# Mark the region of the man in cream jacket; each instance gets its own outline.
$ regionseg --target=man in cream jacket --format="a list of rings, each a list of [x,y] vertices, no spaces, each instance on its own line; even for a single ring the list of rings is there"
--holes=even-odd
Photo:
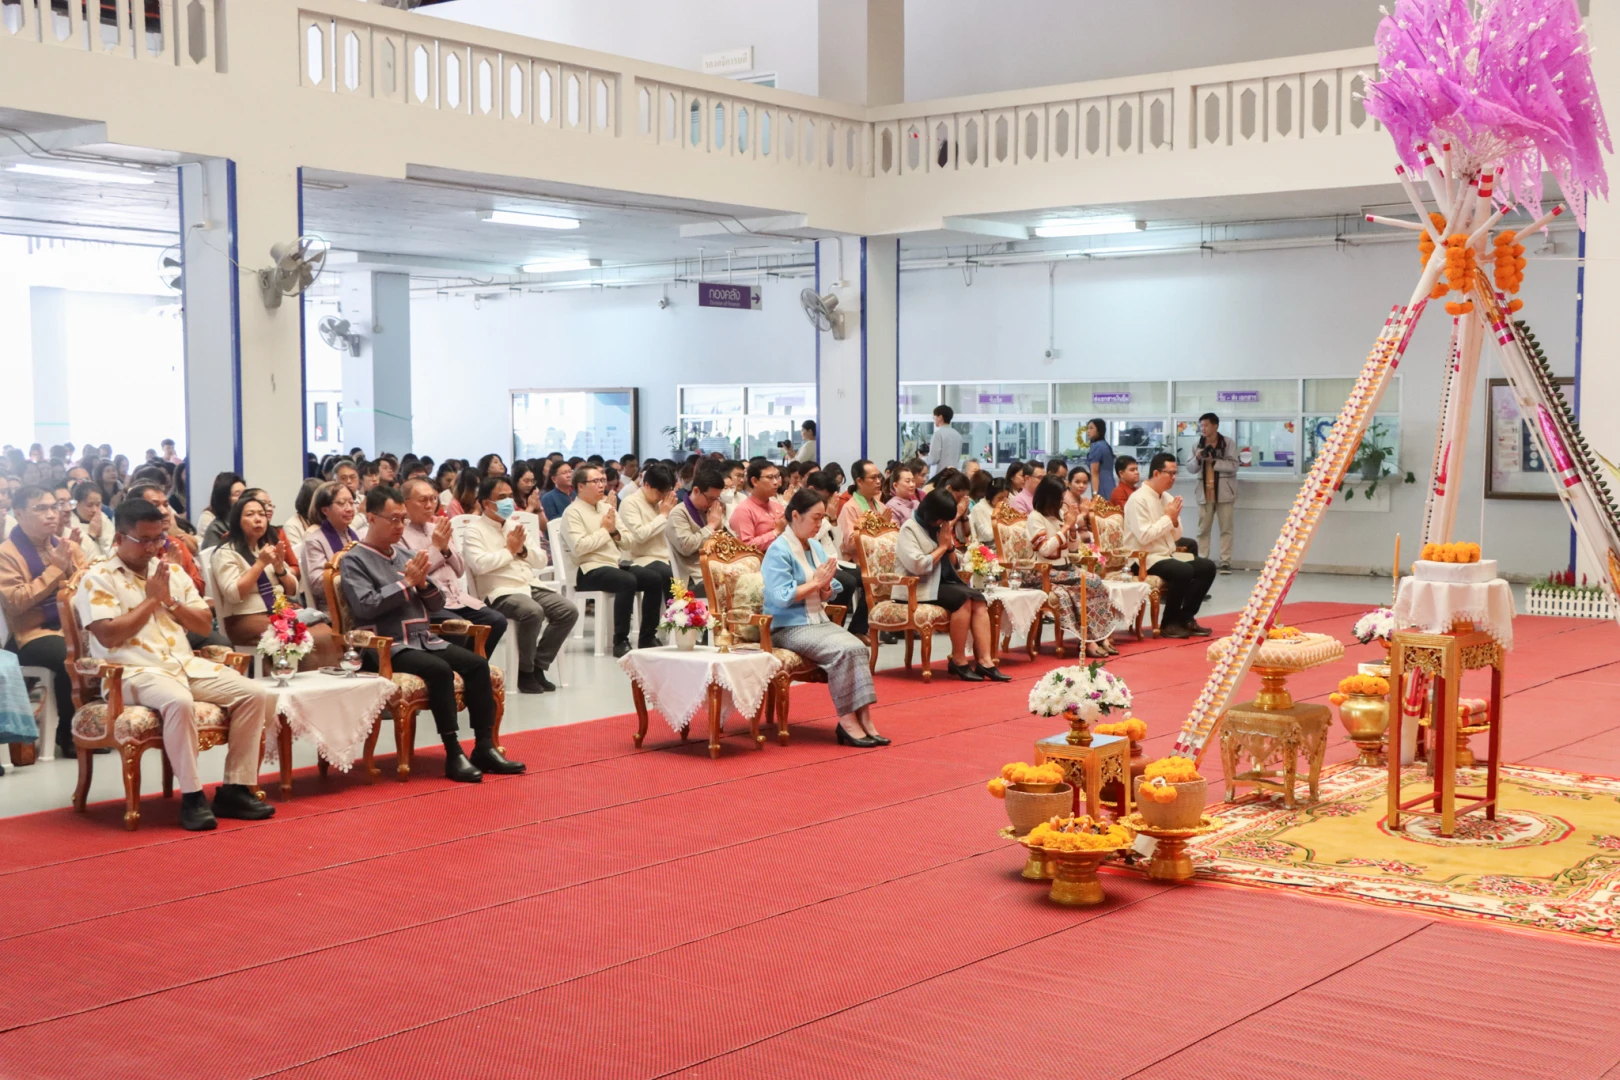
[[[629,635],[636,594],[641,593],[643,605],[638,644],[643,648],[656,647],[658,626],[672,579],[668,562],[638,565],[624,558],[620,544],[625,539],[620,518],[606,489],[604,473],[600,466],[582,464],[575,475],[576,498],[563,513],[561,532],[577,568],[576,587],[581,591],[613,593],[613,655],[620,658],[630,650]]]
[[[523,693],[541,693],[556,689],[544,674],[556,658],[578,618],[577,609],[537,576],[547,565],[546,553],[522,524],[508,523],[515,510],[511,485],[505,476],[488,476],[478,487],[478,515],[469,519],[463,537],[463,558],[473,577],[476,594],[505,616],[513,628],[519,655],[518,690]]]
[[[636,566],[658,566],[671,573],[671,556],[666,535],[666,528],[670,514],[677,504],[674,475],[668,467],[661,464],[652,464],[642,475],[639,485],[619,499],[620,550]]]

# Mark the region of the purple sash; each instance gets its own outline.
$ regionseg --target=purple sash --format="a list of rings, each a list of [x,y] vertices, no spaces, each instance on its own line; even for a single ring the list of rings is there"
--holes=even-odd
[[[8,537],[22,555],[33,578],[40,578],[45,573],[45,564],[34,544],[28,538],[19,525],[14,527]],[[57,594],[53,591],[38,607],[43,616],[43,628],[49,630],[61,630],[61,624],[59,615]]]
[[[705,525],[707,517],[705,513],[699,512],[692,503],[690,488],[681,492],[681,501],[690,516],[695,527],[702,529]]]
[[[358,535],[350,528],[346,528],[347,538],[342,538],[330,522],[323,517],[320,523],[320,528],[333,556],[342,552],[349,542],[358,542]]]
[[[260,573],[256,581],[257,589],[264,603],[268,613],[274,613],[276,601],[275,590],[271,580],[274,570],[272,565]]]

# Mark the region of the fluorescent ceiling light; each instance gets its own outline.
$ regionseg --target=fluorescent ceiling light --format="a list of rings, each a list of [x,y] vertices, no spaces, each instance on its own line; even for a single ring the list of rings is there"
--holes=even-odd
[[[525,273],[544,273],[594,269],[600,267],[601,259],[573,258],[534,262],[524,264],[521,269]]]
[[[580,221],[576,219],[506,210],[494,210],[480,213],[480,218],[486,222],[541,228],[564,230],[576,229],[580,227]]]
[[[1045,238],[1109,235],[1145,231],[1146,223],[1140,220],[1108,218],[1085,221],[1059,222],[1034,228],[1033,232],[1036,237]]]
[[[128,171],[116,172],[103,172],[24,163],[17,163],[9,166],[7,171],[81,181],[131,185],[150,185],[155,182],[153,178]]]

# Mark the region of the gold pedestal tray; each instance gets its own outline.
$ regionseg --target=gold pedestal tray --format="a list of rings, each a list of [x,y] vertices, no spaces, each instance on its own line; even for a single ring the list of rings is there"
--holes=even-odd
[[[1107,899],[1096,871],[1106,859],[1124,849],[1117,848],[1075,851],[1047,849],[1019,840],[1034,857],[1038,852],[1052,881],[1048,896],[1053,902],[1067,906],[1096,906]]]
[[[1183,881],[1192,879],[1195,872],[1185,846],[1189,840],[1213,831],[1219,826],[1208,817],[1202,817],[1198,827],[1181,829],[1164,829],[1149,825],[1138,812],[1119,822],[1123,827],[1155,840],[1155,850],[1146,875],[1152,880]]]
[[[1020,873],[1021,878],[1033,881],[1044,881],[1051,880],[1051,874],[1045,862],[1044,849],[1030,846],[1022,843],[1022,835],[1015,832],[1010,825],[998,831],[998,836],[1018,842],[1026,848],[1027,854],[1026,862]]]

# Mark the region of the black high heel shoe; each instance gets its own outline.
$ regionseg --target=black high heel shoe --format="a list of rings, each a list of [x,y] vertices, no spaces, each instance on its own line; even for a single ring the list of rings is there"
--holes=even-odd
[[[947,659],[948,673],[964,681],[975,682],[985,681],[985,677],[976,671],[974,667],[966,664],[960,665]]]
[[[1013,681],[1010,677],[1000,672],[999,667],[986,667],[982,665],[977,665],[977,672],[985,679],[989,681],[1005,683]]]
[[[878,741],[864,735],[858,738],[850,735],[839,723],[836,727],[837,744],[865,748],[869,748],[881,745]]]
[[[886,746],[891,744],[891,740],[884,736],[875,733],[866,737],[874,741],[881,746]]]

